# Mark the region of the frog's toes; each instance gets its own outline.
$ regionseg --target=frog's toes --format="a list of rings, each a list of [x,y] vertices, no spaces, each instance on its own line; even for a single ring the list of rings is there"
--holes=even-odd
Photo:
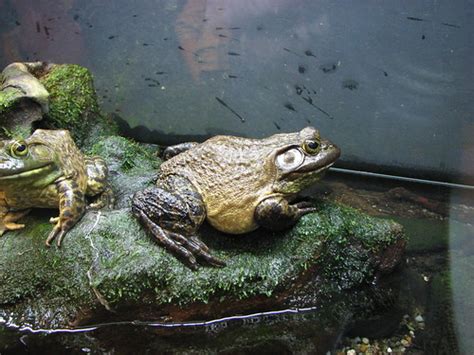
[[[24,228],[25,226],[24,224],[20,224],[14,223],[18,220],[30,212],[29,208],[25,210],[17,211],[13,212],[9,212],[5,215],[3,217],[1,222],[0,223],[0,236],[4,234],[6,231],[11,230],[16,230]]]
[[[138,218],[155,238],[158,243],[174,255],[184,262],[187,266],[193,270],[195,270],[198,268],[198,264],[194,255],[184,246],[184,242],[186,238],[176,233],[170,232],[165,230],[155,223],[140,209],[136,209],[134,212]]]
[[[54,224],[55,224],[59,221],[60,217],[59,216],[57,217],[52,217],[49,219],[49,223]]]
[[[51,246],[51,242],[55,239],[57,239],[57,246],[60,247],[61,245],[62,239],[63,239],[66,232],[67,231],[63,229],[59,223],[57,223],[54,227],[53,229],[48,236],[45,243],[49,248]]]
[[[24,228],[26,226],[23,224],[19,224],[12,222],[4,222],[2,226],[0,228],[0,236],[1,236],[7,231],[12,230],[16,230]]]
[[[112,189],[108,186],[107,186],[101,194],[97,195],[96,199],[85,208],[89,210],[92,209],[96,210],[104,208],[109,209],[109,210],[114,208],[115,200],[115,196]]]
[[[176,233],[171,232],[167,232],[172,239],[192,253],[194,257],[203,261],[209,265],[217,267],[222,267],[227,266],[225,262],[213,256],[209,253],[209,249],[197,236],[193,236],[188,238]]]
[[[57,221],[57,222],[48,236],[46,240],[46,246],[51,246],[51,242],[56,239],[56,243],[58,247],[60,247],[63,239],[67,232],[74,226],[75,222],[74,220],[70,219],[62,219],[61,217],[57,217],[55,218],[51,218],[53,219]]]

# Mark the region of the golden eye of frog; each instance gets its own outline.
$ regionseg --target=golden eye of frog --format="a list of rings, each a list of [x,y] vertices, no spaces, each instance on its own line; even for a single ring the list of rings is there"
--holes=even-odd
[[[264,139],[251,139],[229,136],[216,136],[200,144],[188,143],[167,148],[164,153],[165,161],[161,165],[156,186],[148,188],[135,194],[132,205],[132,211],[138,219],[160,244],[181,259],[192,269],[196,269],[199,261],[214,266],[224,266],[224,262],[211,255],[206,245],[198,239],[196,232],[205,219],[216,229],[226,233],[237,234],[249,232],[261,226],[273,230],[279,230],[293,226],[302,215],[315,211],[308,202],[291,203],[297,193],[318,181],[340,155],[339,148],[327,140],[321,139],[318,131],[312,127],[307,127],[299,132],[274,135]]]
[[[24,141],[10,140],[0,141],[0,236],[6,231],[21,228],[25,225],[16,223],[18,219],[25,215],[32,208],[59,208],[59,217],[52,218],[51,222],[55,224],[46,241],[48,246],[55,237],[59,246],[66,232],[72,228],[82,216],[86,208],[86,196],[97,196],[98,200],[92,207],[101,207],[106,204],[110,206],[113,202],[111,191],[107,184],[107,177],[108,171],[105,163],[100,157],[87,157],[82,154],[73,141],[68,131],[64,130],[48,130],[38,129]]]

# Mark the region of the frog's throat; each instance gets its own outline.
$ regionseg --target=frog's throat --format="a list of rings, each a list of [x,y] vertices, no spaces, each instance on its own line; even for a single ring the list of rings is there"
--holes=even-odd
[[[7,181],[12,180],[16,181],[37,176],[44,176],[46,175],[54,169],[54,163],[50,163],[45,165],[38,168],[17,173],[10,175],[0,177],[0,181]]]

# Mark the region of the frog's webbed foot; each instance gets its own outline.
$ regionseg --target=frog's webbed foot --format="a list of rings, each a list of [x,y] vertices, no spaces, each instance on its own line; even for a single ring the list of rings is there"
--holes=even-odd
[[[3,216],[1,221],[0,222],[0,236],[2,236],[6,231],[11,230],[16,230],[24,228],[25,224],[17,224],[16,221],[23,217],[27,214],[29,213],[30,209],[25,209],[27,210],[16,211],[12,212],[12,211],[8,212]]]
[[[199,265],[197,259],[201,260],[210,265],[218,267],[222,267],[226,265],[223,261],[211,255],[207,246],[195,236],[188,238],[178,233],[165,230],[155,223],[141,210],[137,209],[136,214],[139,219],[162,246],[179,258],[184,261],[187,266],[193,270],[197,269]]]
[[[109,174],[107,165],[101,157],[97,156],[85,156],[85,162],[87,173],[87,185],[86,196],[92,197],[93,202],[88,205],[86,209],[99,209],[104,208],[112,209],[114,205],[115,200],[113,192],[108,181]]]
[[[109,209],[113,209],[115,201],[115,196],[111,187],[107,185],[104,190],[103,192],[96,196],[95,200],[87,206],[87,210],[95,210],[104,208]]]
[[[271,230],[282,230],[293,226],[303,215],[314,212],[317,210],[309,201],[302,201],[297,203],[291,204],[285,199],[281,197],[271,197],[260,202],[255,211],[255,218],[258,224],[261,226]]]

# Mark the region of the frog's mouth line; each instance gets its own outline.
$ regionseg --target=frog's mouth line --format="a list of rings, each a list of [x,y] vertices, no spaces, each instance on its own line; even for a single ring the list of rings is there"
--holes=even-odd
[[[333,161],[328,164],[323,166],[316,170],[311,170],[310,168],[302,169],[295,171],[296,173],[305,174],[317,174],[321,172],[330,168],[335,162],[336,161]]]
[[[39,175],[45,175],[43,174],[51,170],[52,170],[53,165],[54,164],[50,163],[45,165],[38,168],[17,173],[10,175],[0,177],[0,181],[17,180],[27,177],[31,177]]]

